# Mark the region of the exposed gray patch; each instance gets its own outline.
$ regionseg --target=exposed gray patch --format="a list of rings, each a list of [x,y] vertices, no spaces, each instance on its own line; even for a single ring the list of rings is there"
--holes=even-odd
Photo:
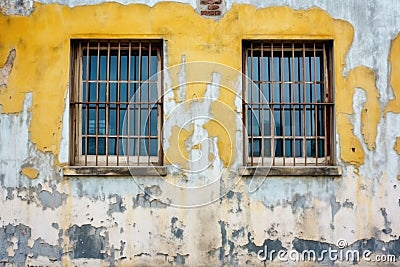
[[[0,12],[6,15],[12,15],[29,16],[33,11],[33,1],[31,0],[3,0],[1,1],[0,2]]]
[[[276,229],[276,227],[280,224],[277,224],[273,223],[269,229],[267,231],[268,235],[272,237],[273,237],[277,236],[278,232]]]
[[[250,232],[248,234],[248,243],[242,247],[246,249],[247,249],[249,253],[250,253],[257,257],[259,255],[265,262],[266,260],[270,261],[274,260],[277,256],[278,253],[265,253],[273,250],[278,251],[282,250],[287,251],[287,249],[282,246],[282,241],[278,240],[265,239],[262,245],[258,246],[255,244]],[[267,247],[267,252],[266,250]]]
[[[306,197],[303,195],[298,194],[296,193],[293,197],[291,203],[291,205],[293,213],[294,213],[299,209],[304,209],[306,202]]]
[[[237,265],[238,263],[237,252],[235,252],[235,246],[234,242],[228,239],[226,227],[227,227],[227,224],[223,221],[218,221],[219,225],[220,225],[221,237],[221,247],[214,249],[210,250],[207,254],[212,255],[218,252],[218,256],[221,263],[221,265]],[[226,252],[228,248],[229,249],[227,254]]]
[[[348,200],[347,198],[344,203],[342,205],[343,207],[348,208],[353,208],[354,207],[354,203],[349,201]]]
[[[126,208],[123,204],[122,197],[120,195],[114,194],[109,197],[110,198],[116,197],[116,202],[114,203],[109,204],[109,208],[107,212],[108,215],[110,215],[115,212],[122,213],[126,210]]]
[[[133,198],[133,208],[141,207],[150,208],[166,208],[167,206],[166,204],[162,202],[158,199],[151,199],[151,196],[147,193],[145,192],[144,194],[142,193],[135,195],[137,196]]]
[[[28,245],[28,241],[31,236],[31,228],[22,224],[19,224],[16,226],[9,224],[8,225],[0,228],[0,263],[7,263],[12,264],[16,266],[24,266],[28,255],[30,251],[30,247]],[[8,248],[12,248],[13,252],[13,256],[8,255]],[[14,239],[17,239],[15,244]]]
[[[9,77],[13,66],[16,55],[16,51],[15,49],[11,49],[8,56],[6,61],[3,67],[1,68],[0,69],[0,87],[5,85],[6,86],[7,86]],[[2,5],[0,1],[0,10],[2,10]]]
[[[55,229],[59,229],[59,227],[58,223],[53,222],[52,225],[53,228]]]
[[[160,196],[162,193],[162,191],[158,185],[151,185],[153,186],[149,186],[145,188],[145,193],[149,194],[151,196]]]
[[[242,226],[240,229],[236,230],[235,229],[232,233],[232,238],[237,239],[239,237],[244,237],[244,229]]]
[[[73,245],[72,253],[71,251],[70,255],[71,259],[86,258],[105,259],[105,252],[104,252],[107,242],[107,237],[101,234],[105,229],[105,227],[94,227],[89,224],[85,224],[80,227],[76,225],[74,225],[67,230],[67,235],[70,241]]]
[[[178,218],[174,217],[172,217],[171,222],[171,232],[174,237],[182,240],[183,238],[183,234],[184,230],[180,227],[182,227],[182,223],[179,223]]]
[[[185,257],[188,257],[189,255],[190,254],[182,255],[178,253],[177,254],[176,256],[173,256],[174,260],[175,263],[179,265],[184,265],[185,263]]]
[[[229,212],[233,213],[237,213],[242,211],[241,206],[242,197],[242,193],[238,192],[230,191],[226,194],[226,197],[228,201],[229,204],[236,204],[236,207],[233,207],[229,209]],[[222,203],[223,199],[221,197],[220,203]],[[233,202],[236,197],[236,202],[232,203],[232,200]]]
[[[336,214],[339,210],[341,207],[340,202],[337,202],[335,197],[333,195],[330,200],[331,208],[331,219],[333,223],[334,219],[334,218]]]
[[[56,246],[50,245],[40,238],[39,238],[34,241],[34,244],[31,251],[32,255],[33,253],[33,258],[37,258],[38,256],[42,256],[46,257],[51,261],[60,261],[62,256],[62,249],[60,246]]]
[[[11,187],[7,187],[7,193],[6,200],[12,200],[14,199],[13,188]]]
[[[54,209],[60,207],[65,199],[67,198],[66,194],[58,192],[55,187],[52,187],[52,193],[49,193],[51,192],[45,190],[41,190],[37,195],[39,200],[43,207],[43,209],[49,208]]]
[[[385,228],[381,230],[383,231],[382,232],[386,234],[390,234],[392,231],[391,227],[390,229],[391,223],[388,219],[387,217],[387,213],[385,208],[381,208],[380,210],[382,215],[384,219],[384,224]]]

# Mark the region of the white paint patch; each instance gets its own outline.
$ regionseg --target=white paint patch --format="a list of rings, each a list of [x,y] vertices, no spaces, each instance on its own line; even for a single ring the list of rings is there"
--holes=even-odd
[[[69,124],[70,120],[69,113],[70,109],[69,108],[69,91],[68,89],[66,95],[65,100],[65,104],[62,122],[62,132],[60,145],[59,158],[58,156],[59,163],[63,164],[67,164],[69,161],[69,141],[70,133]]]

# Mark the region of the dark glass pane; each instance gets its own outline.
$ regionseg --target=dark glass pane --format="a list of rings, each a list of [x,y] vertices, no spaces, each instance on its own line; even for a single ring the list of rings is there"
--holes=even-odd
[[[274,105],[274,113],[275,131],[275,135],[278,136],[282,136],[283,132],[282,128],[281,111],[280,109],[281,105]]]
[[[291,105],[285,105],[284,108],[284,119],[285,123],[284,134],[286,136],[291,136],[293,134],[292,131],[292,114]]]
[[[97,98],[97,84],[93,82],[90,82],[89,85],[89,101],[92,102],[96,102]]]
[[[301,139],[296,139],[295,142],[295,149],[296,151],[295,156],[298,157],[303,157],[303,140]]]
[[[101,135],[105,135],[106,133],[106,108],[105,104],[100,104],[98,110],[98,134]]]
[[[264,139],[264,156],[267,157],[271,157],[271,140],[269,139]]]
[[[88,130],[88,134],[96,134],[96,110],[95,105],[89,105],[89,113]]]
[[[86,80],[87,70],[87,60],[86,51],[88,50],[83,50],[82,65],[82,80]]]
[[[278,157],[283,157],[283,140],[281,139],[276,139],[275,142],[275,156]]]
[[[127,134],[126,129],[122,128],[124,127],[124,121],[126,113],[127,106],[126,104],[122,104],[120,105],[119,114],[119,134]]]
[[[158,135],[157,122],[157,108],[158,107],[154,106],[153,107],[150,114],[150,135],[152,136],[156,136]]]
[[[109,138],[108,141],[108,154],[111,155],[116,155],[116,138]]]
[[[120,80],[127,81],[128,79],[128,51],[121,51],[120,63]]]
[[[259,139],[251,139],[250,137],[249,142],[249,149],[248,147],[249,155],[250,155],[254,157],[258,157],[261,156],[261,140]]]
[[[82,144],[81,142],[82,146],[82,155],[85,155],[86,153],[86,138],[83,137],[82,140]]]
[[[82,126],[81,124],[82,130],[82,134],[85,135],[86,133],[86,126],[87,128],[86,122],[87,124],[86,117],[87,113],[86,112],[86,105],[82,105]]]
[[[285,157],[293,157],[293,140],[291,139],[285,139]]]
[[[118,71],[118,51],[114,50],[112,50],[111,49],[110,54],[109,78],[111,81],[115,81],[119,78],[117,77]]]
[[[141,80],[144,81],[148,80],[149,76],[148,77],[149,71],[149,61],[148,56],[144,56],[142,53],[141,64]]]
[[[316,153],[316,144],[315,139],[310,139],[312,140],[306,140],[307,157],[315,157]]]
[[[298,136],[303,136],[304,134],[304,114],[303,109],[304,105],[294,105],[295,110],[294,111],[295,130],[295,135]]]
[[[106,83],[99,83],[99,101],[102,102],[106,102],[107,100],[107,87]]]
[[[116,135],[117,133],[117,105],[115,104],[110,104],[109,109],[109,135]]]
[[[98,155],[105,155],[106,153],[106,138],[102,137],[100,138],[98,138]]]
[[[318,157],[323,157],[325,153],[324,152],[325,150],[325,146],[324,139],[318,139]]]
[[[87,150],[88,150],[87,154],[90,155],[96,155],[96,138],[92,137],[88,137],[90,138],[87,138],[88,144]]]
[[[109,86],[110,86],[109,95],[109,101],[112,102],[117,102],[118,85],[117,83],[110,83]]]
[[[126,83],[120,83],[119,92],[120,102],[127,102],[129,101],[128,90],[128,84]]]
[[[107,80],[107,51],[103,50],[101,50],[100,53],[100,75],[99,79],[104,81]]]
[[[97,55],[97,51],[90,51],[90,55],[89,70],[89,74],[90,80],[96,80],[97,78],[97,63],[98,59]]]

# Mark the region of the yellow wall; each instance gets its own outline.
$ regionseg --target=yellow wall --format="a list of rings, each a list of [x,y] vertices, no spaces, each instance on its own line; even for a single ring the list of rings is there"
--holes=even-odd
[[[62,117],[65,106],[64,101],[69,85],[70,52],[69,39],[74,38],[162,38],[168,41],[168,66],[180,63],[182,54],[186,56],[186,61],[212,61],[230,66],[237,70],[241,70],[241,43],[243,39],[334,39],[334,59],[336,110],[336,122],[340,145],[340,156],[343,161],[359,165],[363,163],[364,152],[359,139],[354,136],[348,115],[353,113],[352,104],[352,96],[356,87],[361,87],[366,91],[367,97],[362,118],[362,132],[368,148],[373,149],[375,145],[376,129],[379,117],[379,107],[377,103],[377,91],[375,87],[375,75],[370,69],[359,67],[350,71],[346,78],[343,74],[345,58],[353,39],[353,27],[345,21],[332,19],[327,12],[316,8],[296,11],[285,7],[279,7],[260,9],[247,5],[235,5],[218,21],[203,18],[196,13],[190,5],[166,2],[157,4],[153,7],[137,4],[125,6],[114,3],[107,3],[91,6],[84,6],[71,8],[59,5],[43,5],[35,2],[34,11],[29,17],[9,16],[0,15],[0,62],[5,62],[11,48],[16,48],[16,59],[7,85],[0,88],[0,101],[4,113],[21,112],[25,92],[33,92],[32,119],[30,129],[30,139],[40,150],[58,155],[62,128]],[[231,94],[221,92],[219,100],[234,108],[234,99]],[[232,150],[219,143],[221,160],[227,158]],[[222,139],[226,133],[212,133]],[[184,138],[180,138],[179,143],[185,142]],[[229,131],[235,130],[233,125]],[[188,92],[187,97],[193,97]]]

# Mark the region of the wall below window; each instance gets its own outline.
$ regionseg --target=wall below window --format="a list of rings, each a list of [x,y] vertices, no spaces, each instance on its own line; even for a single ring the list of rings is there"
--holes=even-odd
[[[399,94],[400,50],[400,4],[389,0],[373,3],[359,3],[355,0],[338,5],[332,2],[315,7],[312,1],[278,1],[222,2],[224,14],[219,18],[206,18],[198,14],[196,3],[123,3],[91,3],[75,1],[47,3],[6,1],[0,4],[0,27],[3,31],[0,40],[0,250],[0,263],[20,265],[160,265],[262,265],[259,252],[265,249],[295,251],[314,250],[320,254],[327,248],[340,248],[338,242],[345,239],[348,249],[370,250],[373,254],[395,255],[400,262],[400,207],[399,154],[400,118],[397,98]],[[63,168],[69,163],[69,100],[70,40],[74,38],[155,38],[164,40],[165,96],[164,139],[166,176],[82,176],[63,176]],[[281,176],[253,179],[237,175],[242,157],[241,93],[242,39],[322,39],[334,41],[334,54],[336,157],[343,176]],[[198,66],[206,73],[202,81],[216,83],[212,86],[189,84],[198,77],[191,76]],[[189,160],[201,153],[208,152],[204,170]],[[203,139],[211,140],[204,152],[198,144]],[[192,116],[203,115],[201,123],[190,123]],[[341,261],[325,257],[320,263],[333,264]],[[271,255],[275,263],[280,262],[277,256]],[[194,187],[205,184],[211,187]]]

